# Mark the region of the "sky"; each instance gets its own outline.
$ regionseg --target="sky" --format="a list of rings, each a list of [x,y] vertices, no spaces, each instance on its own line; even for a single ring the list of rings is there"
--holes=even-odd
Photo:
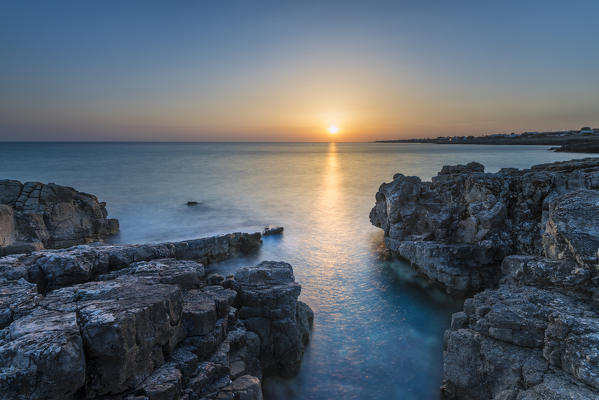
[[[0,4],[0,140],[330,141],[329,125],[340,128],[334,140],[349,141],[570,129],[599,124],[599,1],[340,1],[116,1],[112,2],[3,0]]]

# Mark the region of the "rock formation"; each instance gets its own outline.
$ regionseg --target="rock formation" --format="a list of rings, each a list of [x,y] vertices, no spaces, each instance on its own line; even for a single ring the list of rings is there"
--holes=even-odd
[[[14,180],[0,180],[0,256],[13,253],[29,252],[46,248],[59,248],[98,241],[118,232],[119,227],[117,219],[108,219],[105,204],[98,201],[96,197],[87,193],[79,192],[72,188],[53,184],[44,184],[37,182],[28,182],[24,183]]]
[[[463,166],[446,167],[430,182],[423,182],[417,177],[407,177],[397,173],[392,182],[382,184],[376,196],[376,204],[370,215],[371,222],[385,231],[385,243],[392,252],[413,262],[424,275],[442,285],[450,292],[471,293],[496,284],[501,276],[499,267],[504,257],[511,254],[543,255],[548,244],[544,236],[550,212],[562,195],[581,189],[599,189],[599,162],[596,158],[535,166],[528,170],[504,169],[495,174],[484,173],[482,164],[473,163]]]
[[[262,399],[261,380],[262,372],[289,375],[296,372],[309,337],[313,316],[308,306],[297,300],[301,286],[295,282],[291,265],[280,262],[264,262],[255,267],[242,268],[233,276],[207,275],[203,264],[255,250],[262,242],[258,234],[234,234],[190,241],[149,245],[128,245],[118,246],[82,245],[63,250],[50,250],[0,258],[0,399],[71,399],[75,398],[144,399]]]
[[[419,178],[396,175],[391,183],[383,184],[376,195],[376,204],[370,215],[372,223],[385,230],[385,243],[391,252],[410,261],[420,273],[442,286],[450,293],[475,295],[464,302],[464,310],[453,315],[450,328],[445,333],[442,396],[448,399],[599,399],[599,322],[597,282],[599,278],[599,159],[584,159],[536,166],[526,170],[504,169],[495,174],[485,173],[483,166],[477,163],[444,168],[431,182],[422,182]]]

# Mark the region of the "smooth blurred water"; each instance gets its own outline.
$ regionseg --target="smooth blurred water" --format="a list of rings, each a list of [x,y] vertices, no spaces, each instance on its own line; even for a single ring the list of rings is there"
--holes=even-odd
[[[358,144],[184,143],[0,143],[0,178],[54,182],[94,194],[107,203],[110,216],[120,219],[121,233],[114,242],[135,243],[179,240],[233,231],[256,231],[268,224],[284,225],[286,231],[282,237],[267,237],[260,252],[247,258],[228,261],[213,267],[223,273],[264,260],[283,260],[293,264],[297,280],[303,285],[301,298],[315,310],[315,323],[312,340],[297,378],[287,381],[272,379],[265,383],[266,397],[273,399],[436,399],[441,378],[442,334],[458,304],[414,276],[410,267],[399,261],[387,262],[378,259],[377,250],[383,240],[381,231],[371,226],[368,217],[378,186],[398,172],[429,179],[444,165],[480,161],[492,172],[504,167],[524,168],[536,164],[585,156],[549,152],[545,146],[502,146],[362,143]],[[198,207],[187,207],[186,201],[201,201]]]

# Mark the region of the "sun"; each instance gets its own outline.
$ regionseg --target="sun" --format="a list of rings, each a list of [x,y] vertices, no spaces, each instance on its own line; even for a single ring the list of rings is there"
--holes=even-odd
[[[338,126],[332,125],[328,127],[328,132],[331,134],[336,134],[339,130]]]

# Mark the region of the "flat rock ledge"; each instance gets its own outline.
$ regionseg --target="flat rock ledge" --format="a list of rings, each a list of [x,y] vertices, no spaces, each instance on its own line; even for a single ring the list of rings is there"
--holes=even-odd
[[[297,373],[304,350],[308,343],[313,317],[311,309],[298,300],[301,288],[295,281],[292,267],[288,263],[265,261],[254,267],[246,267],[227,277],[214,274],[206,275],[204,264],[254,250],[261,244],[260,234],[238,234],[164,244],[111,246],[82,245],[62,250],[49,250],[0,258],[0,399],[186,399],[253,400],[262,399],[261,378],[264,373],[291,376]]]
[[[99,241],[117,233],[119,229],[118,220],[107,218],[106,203],[99,202],[96,196],[78,191],[72,188],[49,183],[29,182],[24,183],[14,180],[0,180],[0,256],[8,254],[30,252],[48,248],[60,248]]]
[[[496,173],[484,173],[484,167],[477,163],[446,167],[430,182],[397,174],[392,182],[383,184],[376,195],[376,204],[370,214],[371,222],[385,231],[385,243],[391,253],[407,260],[424,276],[458,296],[475,295],[465,301],[463,311],[454,314],[444,338],[442,397],[446,399],[538,400],[543,399],[599,399],[599,316],[597,283],[599,279],[599,158],[590,158],[535,166],[528,170],[504,169]]]

